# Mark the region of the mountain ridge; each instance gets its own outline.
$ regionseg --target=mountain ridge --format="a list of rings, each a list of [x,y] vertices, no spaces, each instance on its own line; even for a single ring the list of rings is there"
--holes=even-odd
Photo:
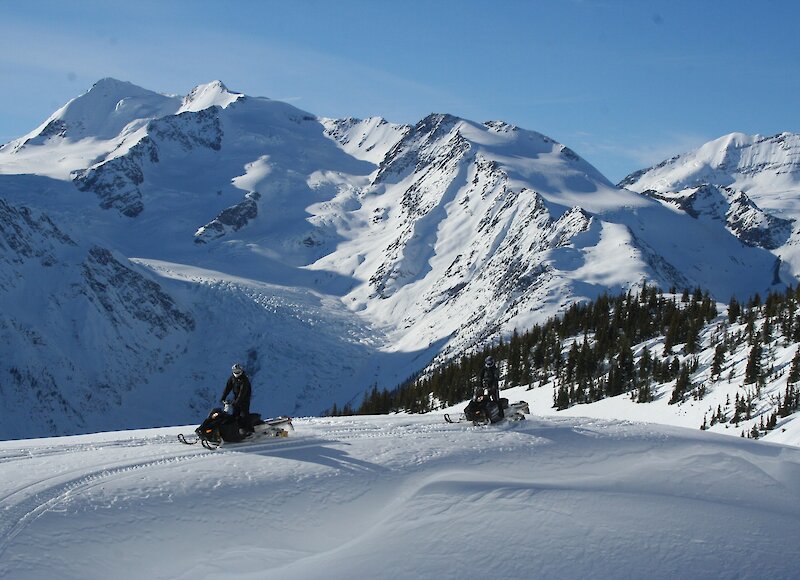
[[[663,200],[617,187],[568,147],[544,135],[499,121],[478,123],[438,112],[413,125],[394,124],[380,118],[334,120],[321,118],[283,102],[231,92],[219,80],[198,86],[185,97],[163,95],[106,79],[60,109],[37,130],[0,148],[0,196],[18,211],[40,211],[85,248],[100,247],[157,286],[198,323],[192,331],[173,324],[181,351],[155,370],[135,355],[118,371],[120,384],[138,380],[165,394],[162,409],[142,411],[151,390],[143,387],[140,401],[128,403],[145,423],[117,409],[115,417],[125,427],[186,422],[213,399],[214,383],[221,383],[232,361],[247,362],[255,372],[256,398],[292,413],[319,413],[333,402],[358,401],[369,385],[394,386],[438,357],[451,357],[545,319],[574,303],[647,284],[707,288],[722,301],[796,283],[797,275],[786,257],[767,247],[781,241],[780,228],[768,223],[746,230],[778,232],[772,243],[749,245],[719,219],[699,220]],[[67,122],[102,96],[96,119],[84,120],[81,131],[96,127],[97,134],[74,133]],[[33,308],[59,303],[60,288],[42,268],[40,285],[54,291]],[[124,290],[108,301],[106,324],[126,311]],[[80,387],[65,379],[59,387],[70,400]],[[6,373],[23,355],[4,350]],[[7,302],[6,322],[16,322],[10,296],[0,297]],[[59,335],[58,322],[51,320],[44,331]],[[56,420],[53,433],[70,432]],[[86,344],[86,355],[100,347]],[[139,377],[136,368],[153,369]]]

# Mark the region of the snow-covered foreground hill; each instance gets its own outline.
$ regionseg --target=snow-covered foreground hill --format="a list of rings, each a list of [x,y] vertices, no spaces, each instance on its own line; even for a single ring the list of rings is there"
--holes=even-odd
[[[440,414],[299,419],[292,438],[213,451],[180,445],[174,435],[191,427],[111,433],[0,443],[0,577],[17,579],[66,578],[215,578],[526,578],[792,578],[800,565],[797,530],[800,525],[800,449],[683,429],[612,420],[531,417],[525,422],[480,428],[443,422]]]

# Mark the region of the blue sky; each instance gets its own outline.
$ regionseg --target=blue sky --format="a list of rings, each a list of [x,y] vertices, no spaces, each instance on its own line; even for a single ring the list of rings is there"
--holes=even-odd
[[[783,131],[800,132],[800,2],[785,0],[740,1],[506,0],[381,0],[93,1],[0,0],[0,143],[30,132],[57,108],[109,75],[159,92],[185,94],[195,85],[219,79],[234,91],[284,100],[321,117],[381,116],[392,122],[414,123],[431,112],[445,112],[477,121],[500,119],[545,134],[573,148],[615,182],[631,172],[734,131],[769,135]]]

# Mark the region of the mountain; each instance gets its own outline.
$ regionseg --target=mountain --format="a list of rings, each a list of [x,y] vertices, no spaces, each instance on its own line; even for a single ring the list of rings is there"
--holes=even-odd
[[[0,577],[21,580],[44,579],[235,578],[333,580],[356,578],[430,579],[443,578],[565,579],[604,578],[693,579],[722,578],[793,578],[800,564],[796,533],[800,522],[800,449],[691,430],[616,420],[535,417],[510,425],[479,428],[448,424],[437,414],[298,419],[289,438],[210,450],[178,443],[179,427],[0,443]]]
[[[657,191],[674,191],[707,183],[753,192],[761,196],[763,200],[772,199],[775,206],[783,193],[795,190],[800,180],[798,169],[800,165],[800,134],[785,132],[770,137],[732,133],[707,143],[696,150],[672,157],[653,167],[635,172],[621,181],[619,185],[638,191],[651,189]]]
[[[733,133],[712,141],[693,151],[672,157],[653,167],[635,172],[621,181],[619,186],[648,195],[699,220],[715,220],[724,224],[726,229],[750,246],[767,248],[781,260],[782,275],[795,279],[800,271],[800,255],[796,249],[800,236],[800,135],[786,132],[769,137]]]
[[[26,232],[34,259],[8,241],[3,277],[36,281],[34,293],[8,286],[2,291],[4,325],[20,335],[0,348],[0,384],[19,405],[19,417],[0,426],[0,438],[82,432],[114,424],[119,428],[194,422],[215,401],[234,361],[245,363],[255,384],[254,405],[268,413],[315,414],[335,403],[358,402],[369,386],[392,387],[437,359],[448,359],[558,313],[570,304],[648,284],[666,288],[705,288],[721,302],[796,283],[796,273],[778,262],[792,216],[767,216],[758,197],[724,193],[714,216],[737,207],[731,219],[698,219],[663,200],[615,186],[571,149],[544,135],[497,121],[478,123],[445,114],[431,114],[414,125],[393,124],[383,119],[325,119],[278,101],[236,93],[218,81],[196,87],[185,97],[163,95],[112,79],[104,79],[60,109],[30,134],[0,147],[0,196],[10,216],[30,215],[53,228]],[[53,378],[42,392],[24,390],[43,368]],[[90,288],[101,311],[87,320],[82,290]],[[96,393],[106,404],[102,421],[85,393]],[[55,412],[50,400],[65,408],[89,407],[80,416]],[[38,348],[31,334],[48,338],[48,348]],[[21,231],[33,227],[17,217]]]
[[[4,434],[9,435],[19,428],[22,434],[112,428],[119,423],[119,408],[141,403],[141,396],[148,391],[147,376],[159,372],[181,353],[189,336],[196,328],[195,316],[179,304],[135,264],[105,247],[75,240],[39,211],[13,206],[0,199],[0,247],[3,251],[0,257],[0,330],[4,347],[2,393],[9,407],[21,413],[4,421]],[[141,417],[153,417],[146,408],[141,408]],[[36,427],[25,429],[25,421],[35,421]]]

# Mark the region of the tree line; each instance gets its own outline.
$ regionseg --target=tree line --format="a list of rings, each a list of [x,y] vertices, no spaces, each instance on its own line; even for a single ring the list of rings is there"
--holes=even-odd
[[[679,403],[691,397],[702,400],[707,388],[706,382],[695,383],[691,377],[698,369],[698,353],[709,346],[701,344],[701,335],[718,316],[716,303],[700,288],[678,294],[673,287],[666,295],[657,287],[645,285],[637,292],[631,291],[614,296],[605,293],[592,302],[572,304],[565,312],[523,332],[515,331],[510,337],[439,365],[407,380],[392,390],[370,388],[359,407],[332,408],[329,414],[382,414],[401,410],[413,413],[422,413],[453,405],[474,396],[484,359],[491,355],[499,364],[503,387],[554,383],[553,408],[561,409],[627,393],[635,402],[646,403],[654,400],[656,385],[674,382],[669,404]],[[752,418],[754,401],[761,396],[760,390],[776,371],[769,363],[771,346],[780,339],[786,344],[800,342],[800,290],[789,287],[783,292],[770,292],[764,300],[757,294],[743,304],[733,297],[728,305],[727,323],[716,324],[709,340],[715,349],[710,371],[711,380],[719,380],[727,364],[727,357],[746,342],[750,349],[743,384],[749,394],[713,414],[711,425],[724,420],[733,423]],[[763,425],[762,434],[780,418],[797,411],[800,404],[796,383],[800,381],[800,349],[789,372],[787,391],[776,402],[774,413]],[[659,348],[650,349],[648,341],[659,342]],[[708,417],[701,427],[708,428]],[[730,329],[738,323],[736,333]]]

